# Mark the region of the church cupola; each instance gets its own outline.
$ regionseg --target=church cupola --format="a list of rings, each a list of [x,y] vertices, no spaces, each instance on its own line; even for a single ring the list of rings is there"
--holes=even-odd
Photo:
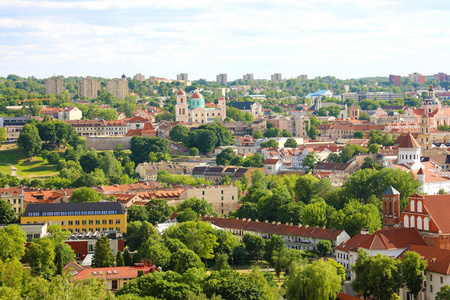
[[[392,228],[399,223],[400,213],[401,215],[400,206],[400,193],[394,188],[391,186],[385,190],[382,194],[383,208],[383,229],[388,229]]]

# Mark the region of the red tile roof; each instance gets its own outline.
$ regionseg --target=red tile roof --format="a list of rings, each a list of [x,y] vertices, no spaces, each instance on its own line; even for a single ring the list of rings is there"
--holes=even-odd
[[[398,147],[399,148],[421,148],[421,146],[417,141],[412,135],[411,133],[407,133],[409,134],[403,139]]]
[[[281,160],[277,159],[267,159],[262,163],[265,165],[275,165]]]
[[[416,252],[420,254],[422,258],[428,261],[427,269],[425,270],[438,273],[443,274],[450,274],[450,250],[442,249],[434,247],[427,246],[421,245],[411,245],[408,250]],[[404,253],[398,258],[403,259]]]
[[[347,252],[352,251],[356,251],[360,245],[368,240],[372,236],[369,234],[363,234],[359,233],[350,239],[341,243],[341,244],[335,247],[336,250]]]
[[[122,267],[118,267],[98,268],[87,268],[81,271],[73,278],[77,280],[90,278],[88,277],[92,276],[94,278],[110,279],[131,278],[137,278],[139,270],[143,271],[145,275],[146,274],[150,273],[150,267],[145,267],[126,266]]]
[[[361,248],[373,250],[382,250],[395,249],[408,248],[411,244],[422,245],[426,245],[423,239],[415,228],[397,228],[399,229],[378,230],[372,235],[369,236],[371,237],[359,245]]]

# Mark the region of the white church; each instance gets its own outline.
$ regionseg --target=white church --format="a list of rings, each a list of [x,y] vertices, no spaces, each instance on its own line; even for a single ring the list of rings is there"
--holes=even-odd
[[[217,120],[224,121],[226,117],[226,102],[224,98],[219,98],[217,107],[213,108],[205,108],[205,101],[202,95],[197,91],[191,96],[189,104],[187,100],[186,94],[183,90],[179,90],[177,94],[177,102],[175,106],[176,114],[176,122],[181,122],[211,123]]]
[[[395,168],[410,172],[418,179],[421,184],[421,191],[426,194],[431,195],[438,194],[440,190],[444,190],[446,193],[450,193],[450,172],[442,170],[439,165],[431,161],[421,161],[421,146],[413,136],[409,133],[401,142],[398,147],[398,159],[397,163],[386,166],[389,168]]]

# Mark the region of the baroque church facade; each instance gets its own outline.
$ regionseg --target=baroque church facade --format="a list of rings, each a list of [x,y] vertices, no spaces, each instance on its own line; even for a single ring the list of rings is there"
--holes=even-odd
[[[176,113],[176,122],[193,122],[202,124],[214,122],[218,120],[222,122],[226,119],[226,102],[224,98],[219,98],[217,107],[209,108],[205,108],[205,101],[203,97],[199,92],[195,92],[191,97],[189,103],[187,99],[186,94],[183,90],[179,90],[177,94],[177,102],[175,107]]]

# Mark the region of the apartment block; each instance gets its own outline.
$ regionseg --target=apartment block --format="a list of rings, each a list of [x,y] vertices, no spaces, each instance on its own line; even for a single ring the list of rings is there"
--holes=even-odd
[[[297,78],[300,82],[308,80],[308,75],[301,75],[297,76]]]
[[[109,136],[124,135],[128,132],[127,123],[121,120],[112,121],[98,120],[69,120],[65,122],[74,127],[75,131],[81,136],[96,136],[107,135]]]
[[[400,86],[401,84],[401,76],[397,75],[389,75],[389,82],[395,85],[396,86]]]
[[[55,76],[45,80],[45,93],[46,95],[51,94],[59,94],[63,92],[64,91],[63,80]]]
[[[107,91],[112,94],[116,97],[120,99],[125,99],[128,95],[128,83],[125,77],[121,79],[117,78],[107,81]]]
[[[113,231],[126,232],[127,221],[126,212],[121,203],[117,202],[106,201],[104,202],[66,203],[30,204],[27,205],[25,212],[21,218],[21,224],[29,224],[46,222],[49,225],[55,224],[61,226],[62,230],[66,230],[72,232],[102,232]]]
[[[243,80],[249,81],[253,81],[254,79],[254,75],[252,74],[247,74],[243,75]]]
[[[412,82],[417,83],[419,83],[424,84],[425,82],[425,76],[420,74],[416,72],[415,72],[411,74],[409,74],[409,78]]]
[[[279,82],[282,81],[282,74],[280,73],[276,73],[272,75],[271,76],[271,81],[275,82]]]
[[[450,76],[445,73],[440,72],[434,75],[434,80],[439,82],[444,81],[448,81],[450,80]]]
[[[91,78],[87,78],[78,81],[78,97],[80,98],[85,97],[88,99],[92,99],[97,98],[98,94],[98,93],[101,89],[101,83],[96,80]]]
[[[226,85],[227,83],[227,74],[220,74],[216,76],[216,81],[218,84],[222,84]]]
[[[140,82],[145,81],[145,75],[143,75],[139,73],[135,75],[134,75],[133,79],[135,80],[142,81]]]
[[[179,73],[181,74],[177,75],[177,80],[180,81],[188,81],[188,74],[186,73]]]

